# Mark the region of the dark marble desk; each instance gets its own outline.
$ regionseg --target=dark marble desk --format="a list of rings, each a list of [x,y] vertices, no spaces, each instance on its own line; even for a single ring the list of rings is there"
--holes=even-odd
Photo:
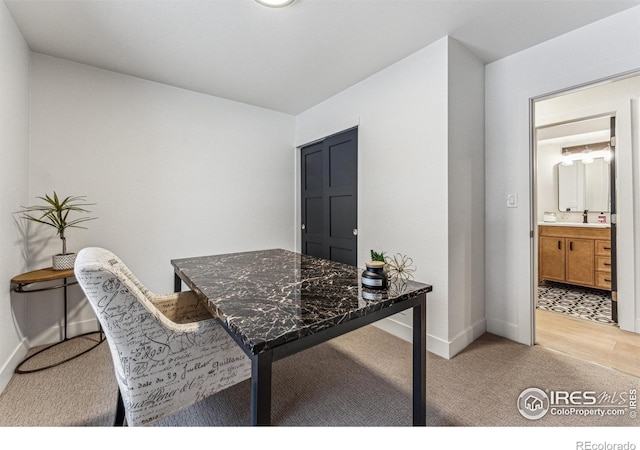
[[[267,250],[171,260],[175,273],[175,290],[180,291],[183,280],[189,288],[208,298],[210,308],[220,319],[234,338],[252,360],[251,403],[253,425],[269,424],[271,412],[271,364],[275,361],[333,338],[407,309],[413,308],[413,425],[426,425],[426,294],[433,289],[430,285],[410,281],[390,284],[388,290],[380,291],[361,288],[359,268],[279,249]]]

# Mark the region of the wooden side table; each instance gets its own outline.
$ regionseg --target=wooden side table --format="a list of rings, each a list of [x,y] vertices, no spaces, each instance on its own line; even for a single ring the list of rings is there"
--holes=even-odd
[[[21,367],[29,360],[37,355],[69,340],[96,333],[94,332],[89,332],[74,336],[70,338],[67,335],[67,324],[68,320],[67,301],[67,288],[78,283],[74,280],[70,281],[69,279],[74,277],[74,269],[62,270],[54,270],[50,267],[21,274],[12,278],[11,282],[13,291],[17,293],[26,293],[52,290],[63,288],[64,292],[64,324],[63,339],[56,343],[48,346],[40,350],[26,358],[17,366],[15,373],[21,374],[36,372],[57,366],[80,356],[95,348],[106,339],[99,325],[100,338],[96,344],[81,352],[73,355],[59,362],[43,367],[27,370],[22,370]],[[28,287],[37,283],[56,281],[61,280],[61,284],[39,288]]]

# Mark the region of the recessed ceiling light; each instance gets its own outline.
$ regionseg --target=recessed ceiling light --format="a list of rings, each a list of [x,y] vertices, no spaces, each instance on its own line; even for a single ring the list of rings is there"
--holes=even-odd
[[[287,6],[293,3],[296,0],[256,0],[258,3],[268,7],[272,7],[276,8],[283,7]]]

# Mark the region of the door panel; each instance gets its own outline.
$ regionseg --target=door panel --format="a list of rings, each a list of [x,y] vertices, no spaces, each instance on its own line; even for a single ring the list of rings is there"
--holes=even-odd
[[[324,258],[323,250],[324,220],[323,177],[324,177],[323,148],[322,143],[309,146],[303,149],[301,155],[301,175],[302,223],[304,227],[302,231],[302,244],[301,249],[302,253]]]
[[[566,279],[567,283],[572,283],[586,285],[595,285],[595,242],[591,239],[572,239],[566,239]]]
[[[323,199],[320,197],[311,197],[306,199],[306,216],[303,222],[306,224],[306,230],[307,234],[323,235]]]
[[[301,166],[302,231],[302,253],[329,259],[357,266],[357,181],[357,129],[351,129],[301,148]]]
[[[321,191],[323,186],[323,178],[322,147],[314,146],[304,155],[304,161],[303,168],[305,168],[305,181],[304,188],[307,190],[312,190],[316,189]]]
[[[335,196],[330,199],[330,236],[334,238],[351,239],[353,232],[353,221],[349,214],[352,207],[352,202],[350,196]]]
[[[330,171],[330,178],[329,183],[332,188],[344,186],[350,186],[354,183],[353,175],[357,169],[355,166],[356,160],[355,155],[350,147],[352,143],[350,139],[349,141],[335,143],[329,147]]]
[[[357,238],[353,231],[357,228],[357,128],[325,139],[325,150],[326,172],[325,191],[326,207],[329,213],[325,219],[328,230],[325,242],[328,248],[329,259],[357,266]]]
[[[565,282],[565,252],[564,248],[565,242],[564,238],[541,236],[539,239],[539,249],[540,253],[539,260],[539,278],[542,280],[549,280]]]
[[[307,241],[305,248],[304,248],[302,253],[307,255],[316,257],[320,258],[324,258],[324,250],[322,244]]]
[[[333,246],[331,249],[330,260],[337,262],[346,263],[344,264],[354,265],[352,261],[352,251],[349,249],[344,249]]]

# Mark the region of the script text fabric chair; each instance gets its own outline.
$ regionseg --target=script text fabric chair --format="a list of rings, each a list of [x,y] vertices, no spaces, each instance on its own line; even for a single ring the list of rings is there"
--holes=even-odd
[[[79,251],[75,264],[75,276],[99,319],[109,344],[120,391],[119,410],[124,406],[128,426],[147,425],[193,404],[217,392],[249,378],[251,373],[251,361],[229,335],[218,320],[214,318],[194,292],[190,291],[164,295],[153,294],[142,285],[117,256],[105,249],[93,247]]]

